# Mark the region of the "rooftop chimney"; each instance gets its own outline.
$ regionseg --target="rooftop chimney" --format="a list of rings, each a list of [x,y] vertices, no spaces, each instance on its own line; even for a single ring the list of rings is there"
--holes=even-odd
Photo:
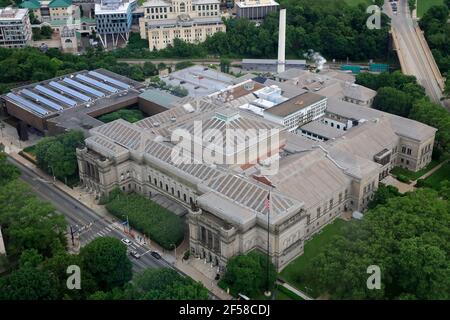
[[[285,50],[286,28],[286,9],[281,9],[280,11],[279,26],[279,36],[278,51],[278,55],[277,72],[280,73],[285,71]]]

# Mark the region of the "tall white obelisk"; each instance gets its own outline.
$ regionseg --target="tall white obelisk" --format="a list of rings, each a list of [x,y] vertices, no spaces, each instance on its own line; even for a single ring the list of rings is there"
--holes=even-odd
[[[285,51],[286,29],[286,9],[282,9],[280,10],[279,19],[279,34],[278,53],[277,72],[280,73],[285,71]]]

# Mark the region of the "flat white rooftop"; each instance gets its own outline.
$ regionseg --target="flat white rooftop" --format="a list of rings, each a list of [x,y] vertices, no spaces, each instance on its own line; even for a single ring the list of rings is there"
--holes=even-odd
[[[8,7],[6,8],[1,8],[0,11],[0,21],[7,21],[20,20],[27,14],[28,10],[29,9],[24,9],[12,8]]]
[[[245,0],[240,2],[235,2],[235,5],[241,8],[259,7],[270,6],[277,6],[280,4],[273,0]]]

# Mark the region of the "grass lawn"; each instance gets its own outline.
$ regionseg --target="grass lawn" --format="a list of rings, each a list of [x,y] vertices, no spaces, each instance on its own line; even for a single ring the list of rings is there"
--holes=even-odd
[[[343,220],[338,218],[332,223],[323,228],[321,232],[305,243],[304,254],[293,261],[280,273],[280,277],[290,284],[315,298],[320,295],[320,292],[315,292],[309,283],[304,282],[299,279],[310,264],[313,258],[322,250],[325,245],[329,244],[334,236],[340,233],[342,227],[346,222]]]
[[[344,0],[346,3],[352,6],[355,6],[361,4],[369,5],[373,3],[369,0]]]
[[[416,172],[411,171],[407,169],[396,167],[391,170],[391,174],[397,177],[398,175],[402,175],[406,177],[411,181],[416,180],[429,171],[448,158],[446,157],[447,158],[443,158],[438,161],[433,159],[427,166],[420,170]]]
[[[417,0],[417,15],[418,17],[422,17],[430,7],[437,5],[442,5],[444,4],[444,0]]]
[[[131,123],[132,123],[136,122],[145,118],[144,114],[141,110],[133,108],[124,108],[126,109],[121,109],[98,117],[98,120],[103,121],[101,122],[108,123],[114,121],[118,119],[122,119]]]
[[[448,162],[445,164],[440,168],[432,174],[432,175],[425,179],[425,182],[431,185],[433,189],[438,190],[439,190],[439,186],[442,181],[450,179],[450,163]]]

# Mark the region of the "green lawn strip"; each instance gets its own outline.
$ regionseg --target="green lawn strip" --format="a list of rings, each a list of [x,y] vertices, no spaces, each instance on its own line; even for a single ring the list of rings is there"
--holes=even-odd
[[[108,123],[114,121],[118,119],[122,119],[131,123],[132,123],[136,122],[145,118],[143,112],[138,109],[121,109],[98,117],[98,120],[103,121],[101,122]]]
[[[422,17],[430,7],[438,5],[442,5],[444,4],[444,0],[417,0],[417,15],[418,17]]]
[[[430,186],[434,189],[438,191],[440,187],[440,183],[445,180],[450,180],[450,162],[446,162],[442,167],[437,170],[431,175],[425,179],[425,183]]]
[[[403,176],[407,178],[411,181],[419,179],[422,176],[447,159],[448,159],[448,155],[447,157],[444,157],[439,160],[435,160],[433,159],[427,166],[420,170],[416,172],[414,172],[404,168],[398,167],[393,168],[390,173],[394,176],[396,177],[401,176]]]
[[[280,277],[286,282],[311,296],[315,298],[320,295],[320,292],[316,292],[307,279],[301,280],[302,277],[313,259],[327,244],[331,243],[334,236],[338,234],[345,223],[345,221],[341,219],[336,219],[334,222],[326,226],[322,229],[321,233],[317,234],[311,239],[306,242],[303,255],[302,255],[293,261],[280,273]]]
[[[138,194],[119,194],[106,205],[107,210],[121,220],[125,220],[127,216],[132,227],[150,237],[151,240],[156,242],[165,249],[172,250],[174,243],[177,247],[183,241],[185,228],[184,221],[173,213],[156,203]]]

